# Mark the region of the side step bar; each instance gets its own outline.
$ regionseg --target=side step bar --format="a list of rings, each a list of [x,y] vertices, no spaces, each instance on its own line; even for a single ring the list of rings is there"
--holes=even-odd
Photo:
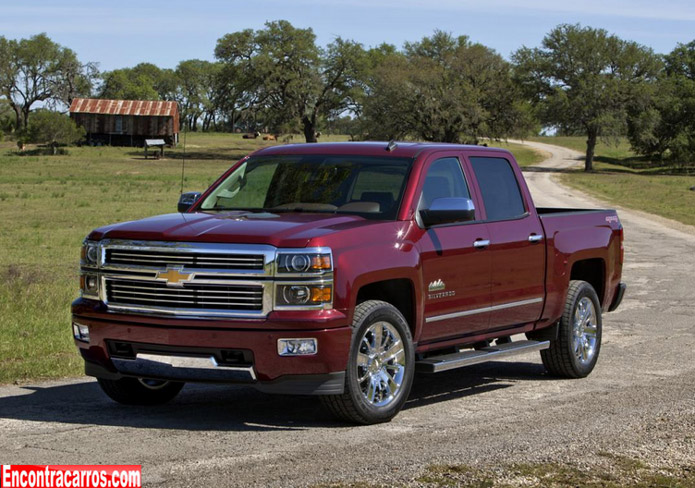
[[[429,373],[436,373],[499,359],[532,351],[538,351],[549,348],[551,342],[545,341],[522,340],[499,345],[491,346],[475,350],[465,350],[460,352],[430,357],[420,360],[416,362],[416,370],[420,372]]]

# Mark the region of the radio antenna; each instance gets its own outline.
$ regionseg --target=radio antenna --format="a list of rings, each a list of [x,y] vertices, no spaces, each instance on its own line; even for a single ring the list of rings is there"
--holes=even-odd
[[[186,149],[187,123],[184,123],[184,134],[183,145],[182,164],[181,181],[180,194],[183,194],[184,180],[185,169]]]

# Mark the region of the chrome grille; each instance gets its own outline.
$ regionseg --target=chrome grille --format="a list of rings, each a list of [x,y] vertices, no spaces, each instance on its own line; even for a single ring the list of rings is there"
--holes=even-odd
[[[190,251],[174,252],[170,250],[161,250],[151,249],[143,250],[129,249],[107,248],[105,255],[106,266],[111,265],[129,267],[137,267],[148,266],[160,268],[170,266],[184,266],[188,269],[256,270],[264,270],[264,254],[251,254]]]
[[[137,306],[161,309],[194,309],[229,310],[249,312],[261,312],[263,308],[264,289],[262,285],[197,284],[187,283],[180,287],[170,287],[164,282],[144,280],[110,279],[106,278],[105,282],[107,303],[111,306]]]

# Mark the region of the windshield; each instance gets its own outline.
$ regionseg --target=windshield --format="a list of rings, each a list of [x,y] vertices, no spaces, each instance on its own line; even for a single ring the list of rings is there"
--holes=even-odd
[[[251,158],[242,164],[217,186],[198,208],[203,211],[243,210],[278,212],[321,212],[358,214],[368,218],[394,220],[397,214],[412,160],[403,158],[323,155],[285,155]]]

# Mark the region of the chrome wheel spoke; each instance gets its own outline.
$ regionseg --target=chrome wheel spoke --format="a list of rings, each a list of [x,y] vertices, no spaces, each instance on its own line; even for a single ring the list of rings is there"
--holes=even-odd
[[[404,358],[404,348],[401,342],[399,341],[395,343],[385,351],[383,352],[382,357],[383,362],[387,363],[395,359]]]
[[[370,382],[369,380],[368,388],[366,394],[367,399],[371,402],[373,403],[376,395],[376,387],[375,382],[376,382],[374,377],[370,377]]]
[[[370,377],[370,375],[369,371],[365,368],[363,373],[360,377],[358,370],[358,376],[357,380],[360,384],[364,382],[366,379]]]
[[[360,352],[358,352],[357,359],[357,366],[360,367],[367,367],[367,366],[369,362],[370,358],[367,354]]]
[[[373,349],[375,352],[379,352],[382,346],[383,338],[383,326],[379,325],[382,323],[380,323],[373,329],[373,342],[374,340]]]

